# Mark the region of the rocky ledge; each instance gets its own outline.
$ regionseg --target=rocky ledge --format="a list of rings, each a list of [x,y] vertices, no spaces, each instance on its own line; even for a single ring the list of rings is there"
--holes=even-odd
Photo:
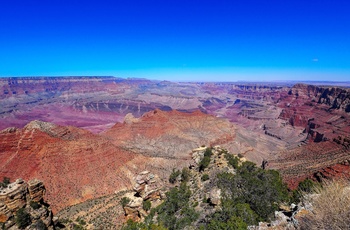
[[[155,207],[159,205],[165,197],[163,190],[162,192],[163,184],[158,176],[148,171],[143,171],[138,174],[134,179],[134,183],[133,192],[127,193],[122,199],[122,204],[125,214],[126,219],[131,219],[135,221],[139,221],[144,219],[144,217],[148,215],[148,211],[149,211],[151,207]]]
[[[50,206],[44,202],[45,188],[42,181],[35,179],[26,182],[21,179],[17,179],[16,181],[0,188],[0,224],[3,229],[54,229],[54,218]]]

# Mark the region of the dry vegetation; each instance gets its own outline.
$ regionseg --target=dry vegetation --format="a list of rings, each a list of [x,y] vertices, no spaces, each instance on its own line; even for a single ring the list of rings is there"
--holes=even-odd
[[[315,187],[314,192],[316,193],[311,195],[306,193],[304,196],[304,204],[311,204],[311,211],[310,215],[306,215],[300,222],[300,229],[341,229],[349,229],[350,223],[350,185],[349,181],[343,180],[339,180],[335,181],[325,181],[322,187]]]

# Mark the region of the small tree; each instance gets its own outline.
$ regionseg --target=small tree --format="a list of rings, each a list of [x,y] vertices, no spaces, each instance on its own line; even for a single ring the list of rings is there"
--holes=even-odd
[[[47,227],[41,219],[40,219],[36,222],[35,227],[35,229],[40,230],[47,230],[48,228]]]
[[[237,169],[239,164],[239,158],[235,156],[230,154],[226,154],[225,157],[229,164],[230,165],[234,168]]]
[[[176,170],[174,168],[171,174],[170,173],[169,182],[172,184],[174,184],[176,181],[178,177],[181,173],[180,170]]]
[[[181,175],[181,179],[183,182],[187,182],[189,180],[190,176],[190,172],[188,168],[184,167],[182,170]]]
[[[0,187],[7,188],[7,187],[10,183],[10,178],[6,177],[3,177],[3,181],[0,183]]]
[[[209,166],[210,162],[210,160],[212,153],[212,149],[210,148],[206,148],[206,150],[205,150],[203,159],[200,161],[199,166],[199,170],[202,171]]]
[[[203,174],[201,178],[202,181],[206,181],[209,180],[209,175],[207,174]]]
[[[23,229],[31,224],[31,222],[30,215],[26,212],[24,208],[20,208],[16,213],[16,219],[15,219],[17,226],[21,229]]]
[[[30,205],[34,210],[35,208],[35,210],[40,208],[42,206],[38,203],[33,201],[30,201]]]
[[[143,208],[145,211],[149,211],[151,208],[151,201],[150,200],[147,200],[143,201]]]
[[[123,197],[120,202],[123,208],[130,202],[130,199],[127,197]]]

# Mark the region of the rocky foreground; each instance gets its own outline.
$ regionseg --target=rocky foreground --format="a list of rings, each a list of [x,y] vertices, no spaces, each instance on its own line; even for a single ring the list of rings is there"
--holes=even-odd
[[[0,223],[3,229],[15,230],[16,229],[54,229],[56,218],[54,218],[50,207],[44,200],[45,188],[43,183],[36,179],[26,182],[21,179],[17,179],[15,182],[7,184],[5,187],[0,188]]]

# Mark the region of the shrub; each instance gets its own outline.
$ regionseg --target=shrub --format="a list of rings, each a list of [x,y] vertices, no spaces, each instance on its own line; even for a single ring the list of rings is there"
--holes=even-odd
[[[3,181],[1,182],[0,183],[0,187],[7,188],[7,187],[10,183],[10,178],[6,177],[3,177]]]
[[[204,151],[204,156],[207,157],[211,157],[212,153],[212,149],[210,148],[206,148],[205,153]]]
[[[85,220],[80,218],[79,216],[76,220],[80,225],[86,225],[86,221]]]
[[[273,216],[274,211],[278,210],[279,203],[288,200],[288,191],[286,186],[283,182],[278,172],[273,170],[262,170],[261,168],[257,168],[255,164],[251,162],[244,162],[237,170],[237,174],[235,175],[228,173],[220,173],[217,177],[217,186],[222,189],[222,190],[227,197],[235,201],[235,203],[249,204],[250,208],[259,216],[258,220],[266,221]]]
[[[172,172],[169,177],[169,181],[172,185],[173,184],[177,181],[178,176],[182,173],[178,170],[173,169]]]
[[[315,189],[316,183],[310,179],[306,178],[308,179],[306,179],[302,181],[298,184],[298,190],[302,192],[310,193],[311,192]]]
[[[201,177],[202,182],[203,181],[205,181],[209,180],[209,175],[207,174],[203,174]]]
[[[157,207],[158,218],[158,222],[165,227],[171,229],[183,229],[184,227],[189,225],[198,218],[199,214],[195,212],[193,208],[189,204],[189,200],[191,196],[191,192],[189,188],[185,183],[181,183],[180,188],[172,188],[170,191],[166,193],[166,199],[161,205]]]
[[[30,215],[26,212],[24,208],[20,208],[16,213],[16,217],[15,221],[17,225],[20,229],[22,229],[30,225],[31,223]]]
[[[236,230],[246,230],[248,227],[248,225],[244,222],[242,218],[236,216],[232,216],[229,220],[225,222],[216,220],[211,221],[205,228],[200,228],[202,229],[215,230],[231,230],[229,229]]]
[[[147,226],[147,225],[143,223],[139,223],[132,221],[134,220],[129,219],[126,223],[121,229],[124,230],[138,230],[142,229],[159,230],[167,230],[167,228],[166,228],[162,225],[152,223]]]
[[[149,211],[151,208],[151,201],[149,200],[145,200],[147,201],[143,201],[143,208],[145,211]]]
[[[181,181],[185,182],[189,182],[188,181],[190,177],[190,172],[188,168],[184,167],[182,170],[181,175]]]
[[[123,197],[120,201],[121,204],[123,208],[130,202],[130,199],[127,197]]]
[[[258,224],[258,220],[259,218],[257,214],[250,208],[249,204],[245,203],[238,203],[234,200],[229,198],[223,198],[222,203],[222,207],[220,211],[215,212],[210,221],[210,223],[214,222],[217,223],[221,223],[219,222],[225,223],[229,221],[232,216],[238,217],[245,223],[249,225],[253,225]]]
[[[311,193],[319,184],[315,182],[310,179],[306,178],[308,179],[306,179],[302,181],[298,184],[298,188],[295,190],[293,190],[291,198],[291,202],[295,203],[299,203],[304,193]]]
[[[73,226],[73,230],[84,230],[83,226],[75,224]]]
[[[47,230],[48,229],[46,225],[45,225],[41,219],[39,219],[35,224],[35,229],[38,230]]]
[[[30,205],[34,210],[35,208],[35,210],[40,208],[42,206],[38,203],[33,201],[30,201]]]
[[[300,229],[349,229],[350,223],[350,208],[349,210],[350,203],[349,182],[344,180],[337,181],[325,181],[322,187],[318,186],[315,187],[314,192],[319,196],[311,196],[305,192],[302,198],[304,202],[311,203],[313,209],[311,213],[303,217],[300,222]]]
[[[202,171],[209,166],[210,162],[210,158],[212,154],[212,149],[210,148],[206,148],[206,150],[205,150],[203,159],[200,161],[199,166],[199,170]]]
[[[225,157],[227,160],[229,164],[230,165],[234,168],[236,168],[234,169],[238,168],[239,162],[239,158],[231,154],[226,154]]]

